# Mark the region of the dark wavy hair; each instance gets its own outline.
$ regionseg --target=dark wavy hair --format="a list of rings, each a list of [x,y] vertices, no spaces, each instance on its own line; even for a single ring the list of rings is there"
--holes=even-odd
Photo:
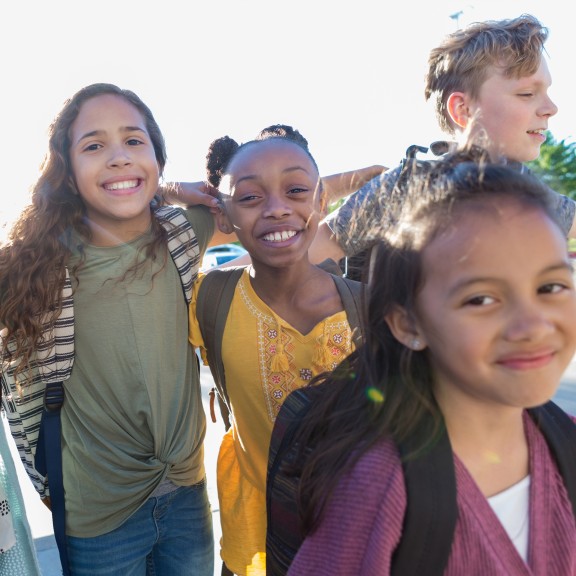
[[[14,345],[12,353],[4,346],[4,358],[10,360],[18,359],[20,373],[27,368],[45,329],[53,325],[61,310],[61,294],[65,279],[65,270],[70,254],[67,240],[74,231],[88,243],[92,233],[86,221],[86,206],[77,191],[70,158],[70,129],[85,102],[100,95],[114,95],[124,99],[136,108],[142,116],[151,139],[161,175],[167,160],[164,138],[151,111],[134,92],[106,83],[98,83],[84,87],[67,100],[49,128],[48,151],[42,163],[40,175],[32,190],[31,202],[22,212],[10,230],[6,242],[0,250],[0,320],[6,328],[5,339]],[[166,244],[165,230],[153,219],[153,239],[144,249],[147,255],[153,257],[159,247]],[[150,208],[163,200],[160,189]],[[73,273],[82,265],[81,261]]]
[[[369,281],[364,323],[364,343],[332,373],[325,373],[312,381],[314,399],[310,409],[302,421],[294,441],[299,447],[298,463],[292,473],[301,474],[299,493],[299,508],[305,532],[312,532],[323,513],[324,507],[339,479],[369,448],[382,438],[390,438],[397,443],[416,436],[420,440],[407,458],[425,449],[443,429],[443,419],[433,393],[432,372],[428,350],[413,351],[394,338],[385,317],[398,306],[413,313],[416,298],[424,283],[422,259],[423,249],[433,238],[465,212],[494,209],[493,199],[511,200],[522,207],[534,207],[541,210],[560,226],[552,208],[550,190],[536,178],[501,164],[489,163],[468,151],[455,154],[437,162],[421,162],[407,167],[393,192],[391,200],[401,206],[377,234],[382,239],[372,252],[368,275]]]

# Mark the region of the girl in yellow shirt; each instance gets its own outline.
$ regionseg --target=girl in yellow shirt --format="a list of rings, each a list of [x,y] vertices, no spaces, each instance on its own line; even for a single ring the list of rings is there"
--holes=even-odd
[[[221,232],[235,232],[251,256],[252,264],[246,268],[236,288],[229,312],[222,342],[222,355],[231,410],[231,428],[224,437],[218,457],[217,476],[222,533],[221,555],[225,565],[223,572],[241,575],[264,574],[266,526],[265,488],[268,450],[273,423],[283,401],[292,390],[307,384],[314,375],[332,369],[353,350],[351,330],[338,291],[330,274],[309,262],[308,251],[323,214],[324,193],[317,166],[308,149],[307,141],[295,130],[286,126],[276,126],[262,132],[260,138],[240,145],[226,136],[212,143],[207,158],[207,169],[209,182],[221,191],[222,209],[216,221]],[[191,302],[190,342],[202,350],[204,344],[196,318],[196,297]],[[201,277],[194,288],[196,295],[202,281]]]

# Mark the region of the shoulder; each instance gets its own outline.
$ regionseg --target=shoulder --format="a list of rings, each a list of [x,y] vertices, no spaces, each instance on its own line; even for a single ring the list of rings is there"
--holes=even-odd
[[[376,491],[380,494],[391,492],[400,497],[405,496],[403,470],[399,453],[394,443],[389,440],[381,440],[361,455],[349,472],[343,476],[343,482],[351,483],[364,488],[370,492]],[[374,482],[375,477],[379,478],[379,482]]]
[[[368,450],[341,479],[326,505],[325,512],[317,528],[305,539],[290,568],[289,574],[321,574],[339,575],[357,574],[362,575],[378,573],[373,570],[377,565],[383,573],[388,573],[393,553],[400,539],[406,507],[406,499],[400,458],[394,445],[388,441],[381,441]]]
[[[202,205],[193,206],[186,208],[171,205],[160,207],[154,210],[154,214],[160,221],[170,223],[175,226],[181,226],[184,221],[188,222],[192,229],[196,237],[200,240],[204,237],[211,238],[214,230],[214,217],[208,208]]]

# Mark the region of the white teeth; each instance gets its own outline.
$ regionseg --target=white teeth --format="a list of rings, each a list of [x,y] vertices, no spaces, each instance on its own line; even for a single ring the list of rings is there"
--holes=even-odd
[[[118,190],[136,187],[138,184],[138,180],[127,180],[129,181],[114,182],[116,183],[109,184],[104,187],[108,190]]]
[[[284,231],[280,232],[276,232],[268,234],[263,237],[264,240],[274,242],[280,242],[285,241],[296,235],[296,231]]]

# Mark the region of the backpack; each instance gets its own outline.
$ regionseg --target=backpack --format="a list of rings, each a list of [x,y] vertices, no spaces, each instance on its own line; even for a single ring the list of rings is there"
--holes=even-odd
[[[448,561],[458,514],[456,498],[456,483],[452,450],[445,430],[436,445],[417,458],[403,459],[402,463],[407,495],[407,505],[401,541],[392,558],[391,571],[392,576],[412,576],[418,574],[442,576]],[[267,513],[266,572],[268,576],[285,575],[303,540],[297,506],[298,476],[287,471],[300,451],[293,441],[301,419],[315,400],[321,401],[322,389],[325,384],[295,390],[287,397],[277,417],[271,439],[268,464],[266,497]],[[558,406],[551,401],[542,406],[527,411],[543,433],[562,476],[576,517],[576,423]],[[414,442],[418,442],[418,433],[398,447],[401,455],[410,452]]]
[[[200,286],[197,297],[196,314],[205,346],[208,363],[216,385],[210,394],[210,409],[213,422],[216,422],[213,400],[217,399],[226,430],[230,429],[230,403],[226,387],[225,373],[221,353],[224,330],[230,307],[236,286],[245,268],[244,266],[219,269],[215,268],[207,273]],[[344,277],[337,263],[329,259],[317,265],[323,269],[330,272],[340,295],[356,345],[361,341],[360,321],[364,285]]]
[[[54,532],[59,551],[63,572],[67,576],[69,572],[66,544],[65,521],[65,503],[62,474],[60,412],[64,399],[64,381],[70,377],[74,361],[74,319],[72,285],[67,268],[62,294],[62,310],[52,329],[46,329],[32,366],[35,371],[30,383],[22,395],[13,374],[17,362],[6,362],[1,349],[11,348],[12,343],[0,338],[2,405],[6,413],[10,429],[25,469],[41,498],[50,497]],[[167,244],[172,259],[178,271],[185,300],[189,305],[192,295],[192,290],[200,263],[200,252],[194,231],[180,208],[165,206],[156,209],[154,213],[167,233]]]

